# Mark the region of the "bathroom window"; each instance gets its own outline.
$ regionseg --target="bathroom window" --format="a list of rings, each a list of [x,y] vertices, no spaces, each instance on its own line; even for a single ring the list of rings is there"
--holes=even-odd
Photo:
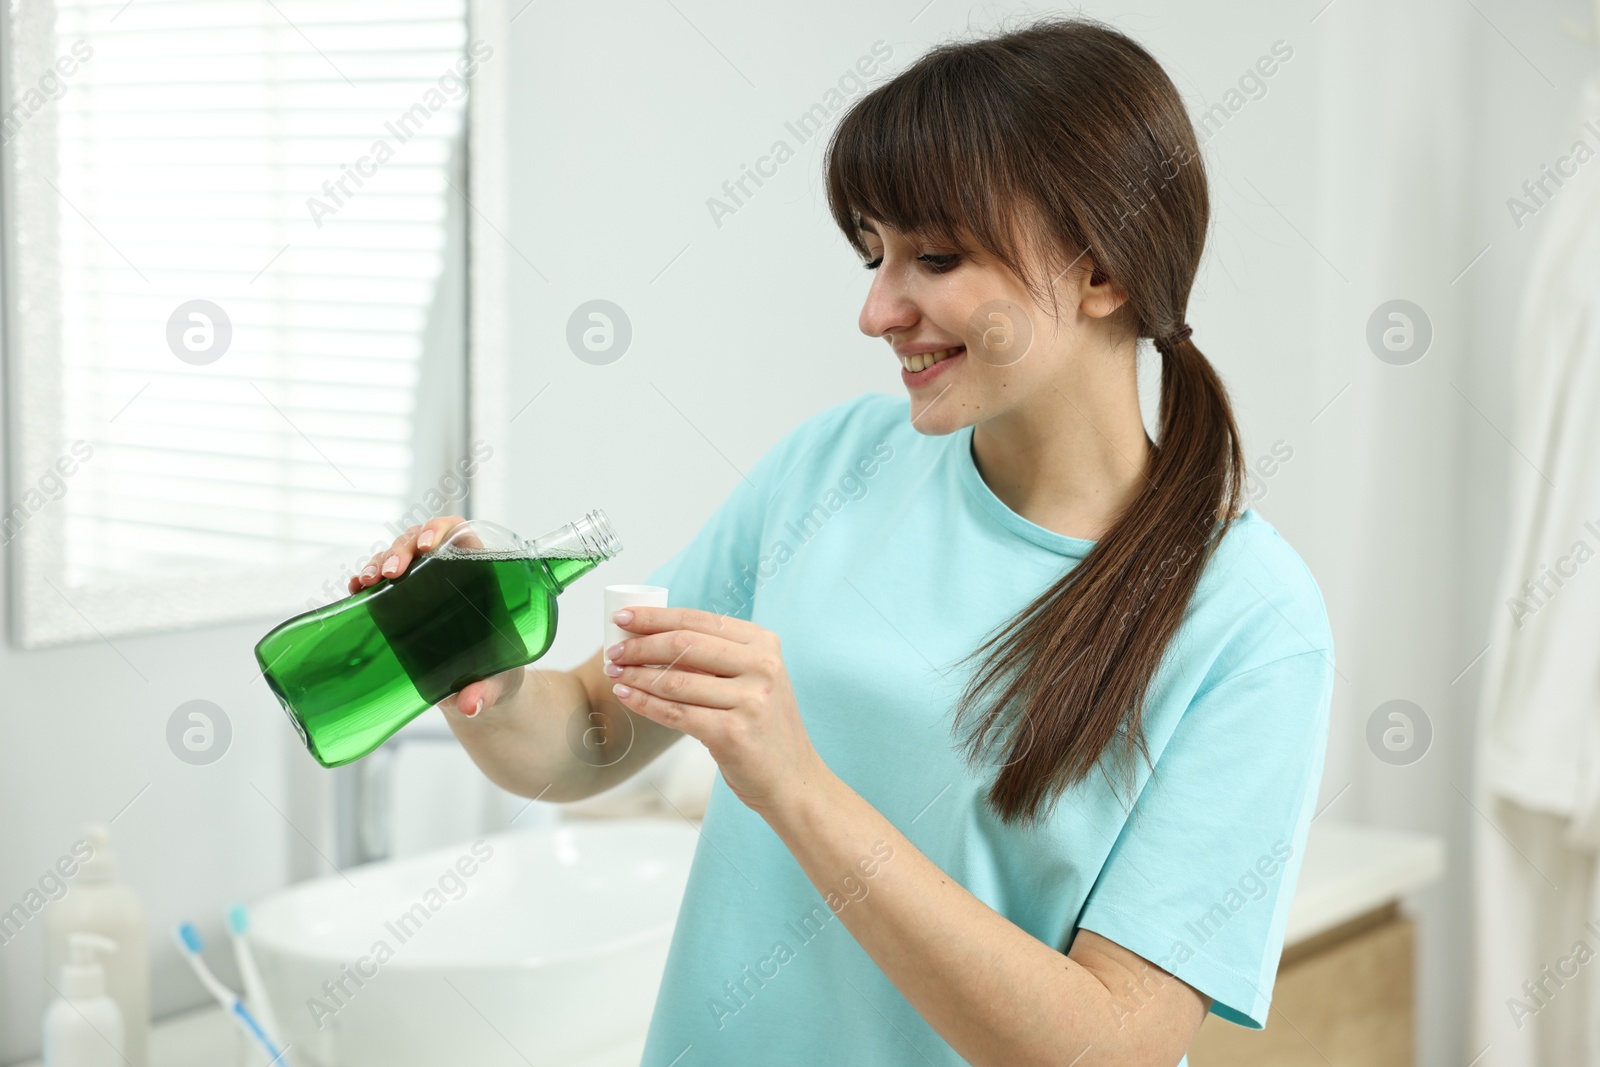
[[[249,618],[275,619],[336,598],[375,544],[424,515],[464,509],[465,482],[484,456],[467,441],[465,370],[467,206],[464,153],[468,90],[490,50],[469,40],[466,0],[207,0],[33,0],[7,6],[3,51],[4,323],[10,466],[0,530],[11,563],[12,637],[26,647]]]

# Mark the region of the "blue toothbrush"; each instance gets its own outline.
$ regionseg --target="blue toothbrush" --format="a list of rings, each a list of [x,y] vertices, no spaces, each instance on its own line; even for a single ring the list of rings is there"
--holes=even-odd
[[[185,922],[175,929],[173,937],[200,981],[249,1038],[257,1042],[269,1056],[271,1065],[281,1063],[284,1055],[250,1012],[242,1000],[215,977],[201,955],[204,943],[202,937],[192,923]]]

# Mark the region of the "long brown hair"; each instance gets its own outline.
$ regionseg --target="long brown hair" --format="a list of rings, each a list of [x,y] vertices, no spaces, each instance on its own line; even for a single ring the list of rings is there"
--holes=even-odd
[[[830,210],[847,239],[865,257],[861,217],[960,247],[971,240],[1013,271],[1041,301],[1055,292],[1035,274],[1017,236],[1029,229],[1053,258],[1051,281],[1062,269],[1088,270],[1123,287],[1128,299],[1113,317],[1138,337],[1155,338],[1162,360],[1159,431],[1142,490],[1079,563],[967,657],[993,654],[969,681],[954,717],[957,729],[992,689],[1001,693],[968,727],[963,750],[974,764],[993,753],[1005,756],[987,798],[1005,822],[1035,821],[1098,764],[1115,785],[1132,783],[1135,755],[1150,761],[1141,723],[1147,690],[1217,541],[1243,508],[1243,457],[1232,409],[1220,377],[1182,328],[1210,217],[1207,183],[1194,132],[1176,88],[1152,56],[1127,36],[1090,20],[1048,18],[997,37],[940,45],[860,100],[842,120],[827,147],[826,176]]]

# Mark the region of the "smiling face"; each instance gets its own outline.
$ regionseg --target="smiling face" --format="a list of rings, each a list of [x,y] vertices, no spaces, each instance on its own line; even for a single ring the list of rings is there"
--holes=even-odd
[[[956,247],[902,233],[874,219],[862,219],[861,236],[874,277],[858,323],[864,334],[886,339],[900,363],[902,380],[911,395],[910,416],[917,431],[936,437],[1008,412],[1058,388],[1089,330],[1107,325],[1100,321],[1122,302],[1104,281],[1091,286],[1086,259],[1058,275],[1053,284],[1060,302],[1060,322],[1036,302],[1019,276],[991,255],[974,247]]]

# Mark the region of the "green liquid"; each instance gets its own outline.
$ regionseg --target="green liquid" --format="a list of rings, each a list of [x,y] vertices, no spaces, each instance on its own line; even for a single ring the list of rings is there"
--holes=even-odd
[[[367,755],[413,718],[473,681],[537,660],[549,650],[557,628],[557,594],[600,562],[592,558],[537,558],[492,553],[427,555],[397,578],[383,580],[343,600],[291,618],[268,633],[254,650],[267,682],[296,725],[308,749],[323,767],[337,767]]]

